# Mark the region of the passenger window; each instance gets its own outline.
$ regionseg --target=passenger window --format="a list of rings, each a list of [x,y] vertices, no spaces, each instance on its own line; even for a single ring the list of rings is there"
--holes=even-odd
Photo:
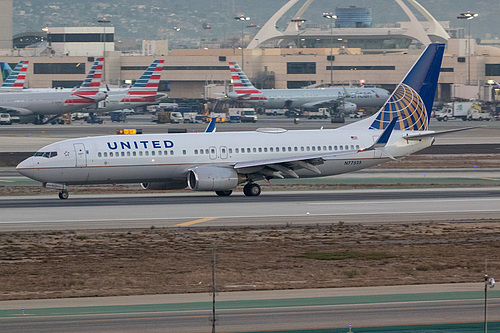
[[[354,150],[354,145],[351,145],[351,150]]]
[[[341,151],[342,149],[343,151],[343,146],[342,145],[339,146]]]
[[[294,151],[298,151],[298,147],[294,147]]]
[[[155,151],[152,151],[151,154],[153,156],[155,156]]]
[[[359,151],[360,147],[359,145],[358,145],[356,145],[356,149],[358,149]]]
[[[317,147],[318,151],[321,151],[321,146],[319,146]]]
[[[133,156],[136,156],[137,155],[135,151],[133,152]]]
[[[226,153],[226,149],[224,148],[222,148],[221,151],[224,155]]]
[[[107,157],[107,152],[104,152],[104,157]]]
[[[183,155],[186,155],[187,151],[186,153],[186,150],[181,151],[183,152]]]
[[[143,152],[141,151],[139,151],[139,156],[143,156]]]
[[[301,145],[301,151],[304,151],[305,150],[303,145],[302,147]]]
[[[255,154],[257,152],[256,148],[254,148],[252,149]]]
[[[249,148],[247,148],[247,153],[250,153],[251,151],[251,149]]]
[[[216,150],[212,148],[211,150],[210,148],[210,152],[213,154],[217,153],[214,151]]]
[[[239,153],[239,148],[235,148],[235,153]]]
[[[334,146],[334,150],[337,151],[338,149],[338,147],[336,146]]]
[[[102,157],[102,153],[100,152],[98,152],[98,157]]]
[[[194,151],[195,156],[196,155],[198,154],[198,150],[196,148]]]
[[[314,151],[316,150],[316,147],[314,146],[311,147],[313,152]]]
[[[308,151],[310,151],[310,146],[307,146],[306,149]]]
[[[262,148],[260,146],[258,149],[259,152],[262,152]]]
[[[347,145],[345,145],[345,150],[348,150],[349,148],[349,146]]]
[[[158,151],[158,155],[161,156],[162,155],[162,151]]]
[[[232,154],[232,148],[229,148],[229,153]]]
[[[125,152],[121,152],[121,156],[124,157],[125,156]]]
[[[204,150],[202,149],[200,149],[200,154],[204,154]]]
[[[163,155],[168,155],[168,150],[165,150],[163,153]]]
[[[327,150],[326,146],[323,146],[323,150],[326,151]]]
[[[109,154],[112,158],[113,156],[113,152],[110,152]]]
[[[205,152],[205,154],[209,154],[209,149],[206,149]]]
[[[273,152],[273,147],[270,147],[270,152]]]
[[[130,151],[128,151],[127,154],[127,156],[130,156]]]
[[[170,152],[170,155],[174,155],[174,151],[172,149]]]
[[[332,151],[332,146],[330,146],[328,147],[329,151]]]
[[[145,151],[145,156],[149,156],[149,151]]]
[[[288,151],[291,152],[292,150],[292,148],[290,147],[288,147]]]

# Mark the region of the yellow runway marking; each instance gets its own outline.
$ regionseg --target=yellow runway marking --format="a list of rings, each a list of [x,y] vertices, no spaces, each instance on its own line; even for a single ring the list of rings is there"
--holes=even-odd
[[[199,219],[182,223],[175,225],[178,226],[189,226],[194,224],[201,223],[209,221],[216,219],[217,218],[202,218],[204,219]]]
[[[489,180],[493,180],[497,181],[500,180],[500,179],[496,178],[489,178],[485,177],[481,177],[477,179]]]
[[[13,183],[14,181],[0,179],[0,182]]]

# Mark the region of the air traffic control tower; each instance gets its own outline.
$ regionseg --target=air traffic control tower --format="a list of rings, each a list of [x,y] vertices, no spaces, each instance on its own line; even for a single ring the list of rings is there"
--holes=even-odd
[[[12,49],[13,45],[13,0],[0,0],[0,49]]]

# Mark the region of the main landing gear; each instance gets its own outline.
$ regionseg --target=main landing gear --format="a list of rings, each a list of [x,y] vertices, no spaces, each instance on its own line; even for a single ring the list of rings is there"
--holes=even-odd
[[[215,193],[219,196],[230,196],[232,194],[232,190],[226,190],[224,191],[215,191]]]
[[[68,199],[69,196],[69,192],[65,190],[61,190],[59,193],[59,198],[63,200],[64,200]]]
[[[259,196],[261,193],[261,188],[258,184],[254,183],[248,183],[244,186],[243,191],[243,193],[247,196]]]

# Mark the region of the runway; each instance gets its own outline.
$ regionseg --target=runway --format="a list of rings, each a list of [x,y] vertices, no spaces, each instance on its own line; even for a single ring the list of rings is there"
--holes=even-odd
[[[269,225],[335,223],[400,223],[453,220],[457,221],[497,219],[500,214],[500,189],[496,188],[448,189],[365,190],[327,191],[264,191],[260,197],[246,197],[240,191],[229,197],[219,197],[211,193],[195,193],[189,192],[156,194],[73,195],[69,200],[59,200],[56,196],[16,197],[6,197],[1,201],[0,231],[52,230],[101,229],[130,228],[211,226],[231,227]]]

